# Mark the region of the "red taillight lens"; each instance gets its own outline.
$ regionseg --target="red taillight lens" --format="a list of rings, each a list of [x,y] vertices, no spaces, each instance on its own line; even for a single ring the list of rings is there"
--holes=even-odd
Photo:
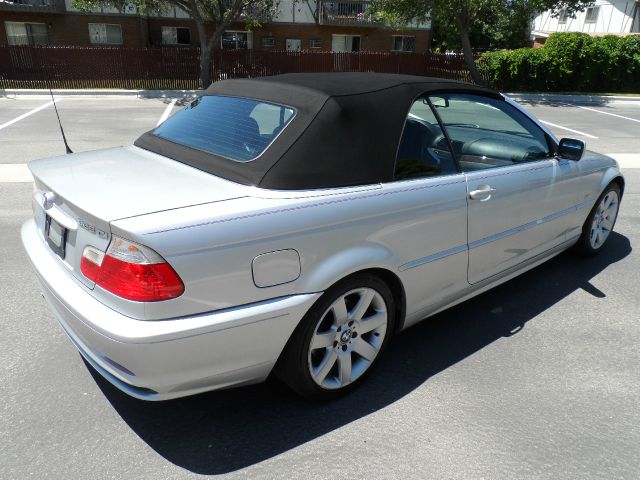
[[[145,302],[165,300],[180,296],[184,291],[184,285],[174,270],[168,263],[146,264],[135,264],[126,262],[107,255],[104,259],[96,283],[106,290],[126,299]]]
[[[106,254],[93,247],[86,247],[81,261],[81,270],[85,276],[107,291],[126,299],[135,301],[148,302],[166,300],[178,297],[184,292],[184,284],[170,265],[159,255],[147,247],[141,246],[114,236]]]
[[[100,268],[100,266],[83,256],[81,260],[81,271],[86,277],[94,282],[96,282]]]

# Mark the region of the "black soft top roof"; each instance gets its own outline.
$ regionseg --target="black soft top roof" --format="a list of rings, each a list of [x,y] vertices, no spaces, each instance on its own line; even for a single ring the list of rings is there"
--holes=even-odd
[[[290,106],[296,109],[296,116],[261,156],[249,162],[239,162],[180,145],[147,132],[134,142],[136,146],[158,153],[227,179],[244,184],[276,189],[313,189],[376,183],[392,180],[397,148],[404,123],[413,100],[419,95],[441,91],[477,93],[497,98],[502,98],[493,90],[465,83],[435,78],[403,75],[368,73],[303,73],[248,79],[227,80],[215,83],[202,94],[246,97]]]

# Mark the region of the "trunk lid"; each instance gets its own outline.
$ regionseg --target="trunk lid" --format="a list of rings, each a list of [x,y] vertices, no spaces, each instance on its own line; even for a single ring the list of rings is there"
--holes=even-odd
[[[249,187],[228,181],[173,160],[133,146],[68,155],[30,162],[29,167],[35,179],[68,202],[80,208],[91,215],[107,222],[140,215],[246,196]]]
[[[110,222],[121,219],[196,205],[223,201],[246,196],[251,188],[228,181],[159,155],[132,146],[63,156],[29,162],[29,167],[35,179],[34,206],[34,215],[44,241],[50,244],[52,252],[69,272],[89,288],[93,288],[94,283],[85,277],[80,270],[82,254],[86,246],[92,246],[105,251],[111,239]],[[64,248],[57,248],[62,241]]]

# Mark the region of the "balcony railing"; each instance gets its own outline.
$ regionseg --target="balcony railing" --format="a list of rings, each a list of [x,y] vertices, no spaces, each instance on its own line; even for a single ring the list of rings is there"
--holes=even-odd
[[[373,15],[369,14],[370,1],[329,1],[321,0],[319,11],[319,23],[322,25],[332,25],[374,27],[380,26],[381,22],[377,20]]]
[[[65,4],[64,0],[0,0],[0,10],[43,12],[65,12]]]

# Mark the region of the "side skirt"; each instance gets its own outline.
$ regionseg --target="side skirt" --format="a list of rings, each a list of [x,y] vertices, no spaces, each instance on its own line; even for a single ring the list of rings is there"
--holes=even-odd
[[[400,330],[403,330],[427,318],[463,302],[512,279],[521,274],[536,267],[566,250],[575,244],[579,238],[579,234],[570,239],[548,250],[502,272],[473,285],[463,291],[461,296],[450,297],[439,304],[433,305],[426,311],[414,313],[406,318]]]

